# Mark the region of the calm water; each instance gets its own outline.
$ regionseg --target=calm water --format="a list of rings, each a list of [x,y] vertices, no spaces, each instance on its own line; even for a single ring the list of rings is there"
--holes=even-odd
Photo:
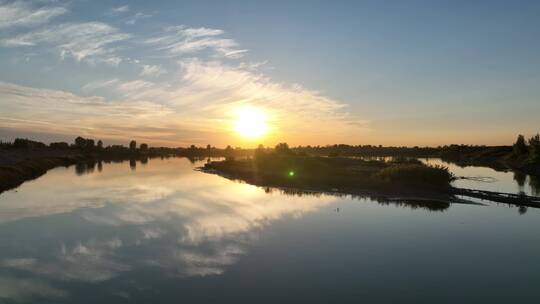
[[[379,203],[373,200],[323,195],[291,195],[239,183],[193,170],[198,165],[181,158],[154,159],[145,164],[128,162],[102,165],[89,170],[83,166],[54,169],[42,177],[0,195],[0,303],[362,303],[510,303],[537,302],[537,286],[540,280],[540,210],[511,208],[498,204],[474,205],[454,204],[437,208]],[[482,185],[500,190],[514,190],[518,182],[503,172],[496,182]],[[471,176],[483,175],[477,169],[465,168]],[[525,180],[523,191],[531,189]]]
[[[461,167],[455,164],[449,163],[436,158],[421,160],[424,162],[431,165],[439,165],[447,167],[455,175],[459,177],[465,177],[469,179],[459,179],[453,182],[454,186],[463,188],[478,189],[498,192],[513,193],[524,193],[533,196],[540,196],[540,178],[517,172],[507,171],[497,171],[493,169],[485,167],[479,167],[471,166]]]

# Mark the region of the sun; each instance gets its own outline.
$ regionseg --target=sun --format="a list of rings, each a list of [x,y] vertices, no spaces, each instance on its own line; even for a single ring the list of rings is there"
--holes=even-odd
[[[236,117],[234,129],[241,136],[247,138],[258,138],[264,135],[268,132],[268,126],[266,122],[266,116],[265,112],[258,108],[252,107],[244,107],[236,110]]]

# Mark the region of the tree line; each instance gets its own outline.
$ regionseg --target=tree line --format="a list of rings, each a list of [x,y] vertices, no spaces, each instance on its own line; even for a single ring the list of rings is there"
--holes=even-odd
[[[535,163],[540,163],[540,134],[537,134],[526,140],[524,136],[520,134],[517,138],[516,142],[514,143],[512,148],[515,156],[526,158]]]
[[[91,138],[84,138],[79,136],[74,139],[73,143],[61,142],[52,142],[48,145],[44,143],[24,138],[17,138],[12,142],[0,141],[0,147],[7,148],[36,149],[49,148],[57,150],[68,149],[74,149],[90,151],[111,150],[137,150],[144,151],[150,149],[147,143],[141,143],[137,148],[137,142],[134,140],[130,141],[128,148],[122,145],[112,145],[104,146],[103,141],[98,139],[97,142]]]

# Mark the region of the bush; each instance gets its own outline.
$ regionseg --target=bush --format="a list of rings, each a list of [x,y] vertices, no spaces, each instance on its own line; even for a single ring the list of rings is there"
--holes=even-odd
[[[13,146],[16,148],[23,148],[28,149],[39,148],[43,148],[47,146],[45,144],[40,142],[34,141],[27,139],[20,138],[16,138],[13,143]]]
[[[69,147],[68,143],[64,142],[54,142],[49,144],[49,147],[53,149],[68,149]]]
[[[450,183],[453,179],[453,175],[449,172],[448,168],[440,166],[430,166],[418,164],[397,164],[383,169],[376,174],[376,177],[389,182],[393,182],[408,185],[423,185],[437,187],[448,187]]]

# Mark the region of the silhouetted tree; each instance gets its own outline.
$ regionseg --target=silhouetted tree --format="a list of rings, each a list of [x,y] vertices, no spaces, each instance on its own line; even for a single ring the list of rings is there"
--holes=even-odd
[[[98,140],[97,144],[97,148],[100,149],[104,148],[103,147],[103,143],[102,140]]]
[[[534,162],[540,162],[540,134],[537,134],[529,139],[529,145],[530,159]]]
[[[129,145],[130,150],[136,150],[137,146],[137,145],[135,140],[132,140]]]
[[[525,138],[522,134],[518,135],[517,139],[513,146],[513,151],[515,155],[520,156],[524,155],[528,153],[528,149],[526,143]]]
[[[43,148],[47,146],[43,143],[27,139],[20,138],[16,138],[13,143],[13,146],[16,148],[24,148],[28,149],[39,148]]]
[[[49,144],[49,147],[53,149],[68,149],[69,147],[68,143],[64,142],[54,142]]]
[[[94,140],[92,139],[86,139],[86,143],[85,147],[88,149],[90,149],[90,150],[94,148],[95,144]]]
[[[206,147],[207,150],[211,150],[212,148],[210,144],[209,143]]]
[[[275,146],[275,152],[279,154],[290,154],[291,152],[291,151],[287,143],[280,143]]]
[[[140,146],[140,150],[145,151],[148,149],[148,144],[144,143],[143,142]]]
[[[76,147],[80,148],[84,148],[86,145],[86,139],[82,138],[84,137],[79,136],[75,139],[75,143],[74,141]]]

